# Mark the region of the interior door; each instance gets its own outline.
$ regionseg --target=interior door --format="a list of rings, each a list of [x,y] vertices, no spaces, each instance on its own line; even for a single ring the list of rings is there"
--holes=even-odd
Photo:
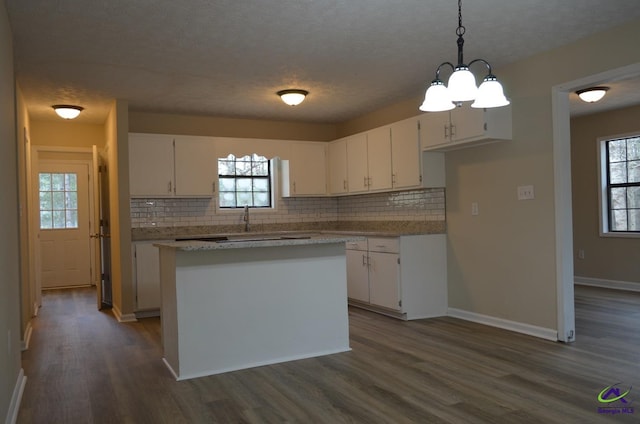
[[[42,162],[39,168],[38,181],[39,215],[39,244],[41,260],[40,267],[42,288],[56,288],[91,285],[90,217],[89,188],[89,163]]]
[[[99,309],[112,306],[111,262],[110,247],[109,215],[108,180],[107,168],[98,151],[94,144],[93,149],[94,187],[94,222],[97,223],[94,227],[91,237],[94,244],[94,268],[98,271],[95,276],[95,280],[97,295],[97,304]]]

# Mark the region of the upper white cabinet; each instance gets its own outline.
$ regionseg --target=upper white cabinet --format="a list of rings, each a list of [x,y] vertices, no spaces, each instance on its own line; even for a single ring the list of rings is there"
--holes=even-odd
[[[367,160],[368,182],[368,190],[383,190],[392,188],[391,131],[389,125],[371,130],[367,132]]]
[[[348,167],[347,158],[347,138],[341,138],[328,144],[328,151],[329,173],[328,179],[329,193],[332,194],[343,194],[348,192],[348,178],[347,171]]]
[[[456,108],[449,112],[436,112],[424,114],[420,118],[422,145],[422,150],[429,150],[444,151],[468,147],[495,141],[512,139],[512,127],[511,106],[497,108],[485,109],[478,109],[467,107]]]
[[[205,197],[213,196],[216,190],[217,172],[217,160],[213,142],[210,138],[196,137],[180,136],[175,138],[175,196],[182,196]]]
[[[174,169],[174,163],[173,136],[149,134],[129,134],[129,168],[130,196],[141,196],[169,197],[174,195],[175,180]]]
[[[215,192],[215,185],[217,170],[217,161],[211,138],[146,134],[129,134],[129,164],[130,196],[135,197],[211,197]]]
[[[419,187],[422,181],[421,162],[420,140],[419,133],[419,122],[417,118],[409,119],[397,122],[391,125],[391,158],[392,184],[393,188],[404,188]]]
[[[327,194],[327,171],[326,173],[327,162],[326,158],[327,152],[327,143],[321,142],[292,142],[290,150],[289,159],[282,160],[283,196],[287,197],[300,196],[315,196]]]
[[[348,187],[348,192],[353,193],[366,192],[372,190],[382,190],[391,188],[391,151],[390,130],[388,126],[379,128],[363,133],[356,134],[346,138]]]

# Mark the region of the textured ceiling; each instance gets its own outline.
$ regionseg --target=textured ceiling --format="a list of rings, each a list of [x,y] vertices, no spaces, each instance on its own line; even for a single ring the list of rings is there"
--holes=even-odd
[[[423,92],[439,62],[456,60],[457,1],[453,0],[209,0],[6,0],[14,38],[16,75],[32,118],[55,119],[50,106],[57,103],[79,104],[87,109],[77,121],[103,123],[112,99],[127,99],[131,110],[332,123],[341,122]],[[463,5],[463,22],[467,29],[465,48],[467,59],[483,57],[495,68],[640,17],[640,1],[636,0],[467,0]],[[288,107],[274,93],[284,88],[302,88],[311,92],[306,101],[297,107]],[[616,90],[607,95],[612,100]]]

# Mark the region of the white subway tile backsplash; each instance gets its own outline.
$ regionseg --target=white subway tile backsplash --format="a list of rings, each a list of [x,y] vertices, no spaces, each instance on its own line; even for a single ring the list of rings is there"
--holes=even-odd
[[[438,188],[340,197],[296,198],[287,198],[279,199],[274,210],[263,209],[252,211],[252,222],[261,224],[307,222],[353,221],[445,221],[445,203],[444,188]],[[216,199],[139,199],[131,199],[131,215],[132,227],[137,228],[157,226],[162,227],[242,224],[242,210],[216,210]]]

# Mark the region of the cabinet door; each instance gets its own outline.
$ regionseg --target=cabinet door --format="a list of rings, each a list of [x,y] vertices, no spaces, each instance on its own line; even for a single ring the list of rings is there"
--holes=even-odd
[[[367,138],[369,190],[380,190],[392,188],[391,149],[391,134],[389,126],[385,126],[367,132]]]
[[[462,107],[451,110],[451,124],[452,122],[451,138],[453,142],[473,138],[482,138],[485,132],[485,110],[468,107]]]
[[[341,139],[330,143],[328,147],[329,167],[329,192],[332,194],[340,194],[348,192],[347,179],[347,139]]]
[[[363,302],[369,303],[369,281],[367,261],[367,251],[351,250],[346,250],[347,272],[347,284],[348,296],[349,298]]]
[[[421,186],[421,159],[420,141],[418,127],[418,120],[415,118],[395,123],[391,127],[391,147],[392,169],[392,182],[393,188],[400,188]]]
[[[369,252],[369,257],[370,261],[369,274],[370,304],[376,305],[395,310],[400,310],[400,294],[398,254],[373,252]]]
[[[327,147],[326,143],[320,142],[310,142],[308,143],[294,143],[291,147],[290,172],[290,186],[291,192],[295,195],[322,195],[326,194],[326,151]]]
[[[148,243],[134,243],[135,252],[136,276],[136,310],[159,309],[161,304],[160,295],[159,249],[150,242]]]
[[[433,112],[431,113],[427,113],[419,117],[420,125],[420,133],[422,150],[430,147],[445,144],[450,141],[449,135],[450,129],[450,112]]]
[[[212,139],[201,137],[176,137],[175,142],[175,192],[176,196],[187,196],[210,197],[214,195],[215,191],[215,184],[217,180],[217,160]]]
[[[129,134],[129,173],[130,195],[134,197],[152,196],[159,197],[174,196],[174,159],[173,136],[145,134]]]
[[[347,138],[347,150],[348,172],[348,190],[350,193],[359,192],[364,192],[368,190],[367,150],[367,137],[366,133],[361,133]]]

